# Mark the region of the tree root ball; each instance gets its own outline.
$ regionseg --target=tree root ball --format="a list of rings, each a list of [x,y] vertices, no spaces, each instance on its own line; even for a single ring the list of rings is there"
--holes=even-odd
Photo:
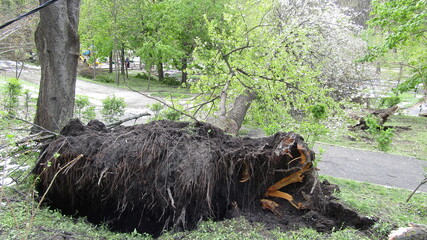
[[[85,126],[75,118],[61,132],[61,136],[44,147],[34,172],[40,177],[37,188],[45,203],[51,207],[61,209],[64,214],[87,216],[88,220],[95,223],[106,222],[113,230],[146,232],[157,236],[167,229],[184,230],[195,228],[199,222],[208,219],[219,220],[229,217],[242,215],[251,221],[260,221],[271,227],[280,227],[285,230],[297,227],[312,227],[320,231],[330,231],[334,228],[349,226],[365,229],[373,224],[373,220],[359,216],[356,212],[341,205],[330,195],[334,186],[318,180],[316,169],[310,165],[314,158],[314,154],[306,145],[302,137],[294,133],[278,133],[269,137],[253,139],[249,138],[232,137],[210,124],[199,122],[192,123],[188,122],[156,121],[146,124],[117,128],[109,131],[102,122],[94,120]],[[298,210],[288,201],[281,198],[266,196],[267,189],[278,181],[300,170],[304,162],[311,168],[303,173],[302,180],[278,189],[292,196],[295,202],[301,203],[302,207]],[[262,209],[260,199],[267,199],[279,204],[275,209]]]

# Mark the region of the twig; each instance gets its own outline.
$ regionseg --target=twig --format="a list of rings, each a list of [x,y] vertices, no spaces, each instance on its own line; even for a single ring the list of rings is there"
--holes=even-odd
[[[159,99],[155,97],[153,97],[147,94],[145,94],[134,89],[128,85],[126,84],[127,87],[131,90],[139,94],[148,98],[153,99],[159,102],[165,106],[178,112],[192,119],[197,122],[199,122],[199,120],[193,116],[178,109],[177,109],[171,105],[167,103],[161,99]]]
[[[38,133],[28,136],[22,139],[15,142],[17,144],[21,144],[26,143],[32,141],[41,141],[56,137],[57,136],[52,134],[44,136],[39,136],[44,132],[38,132]]]
[[[3,187],[0,187],[1,194],[0,203],[2,203],[2,198],[4,197],[7,202],[8,205],[10,209],[12,216],[14,220],[15,226],[16,224],[16,229],[19,229],[19,225],[16,217],[14,209],[11,205],[11,204],[10,200],[9,200],[4,192]]]
[[[71,166],[75,164],[75,162],[82,158],[85,155],[81,154],[79,155],[71,161],[66,164],[57,171],[53,177],[48,187],[41,198],[38,204],[37,208],[41,208],[40,207],[46,196],[53,184],[55,180],[61,171],[67,168],[71,165]]]
[[[122,119],[118,121],[108,124],[107,127],[110,128],[117,126],[125,122],[133,120],[140,118],[144,116],[149,116],[152,114],[148,113],[142,113],[137,115],[136,115]]]
[[[406,202],[410,202],[409,201],[415,193],[419,188],[420,187],[425,184],[427,183],[427,177],[425,177],[423,181],[420,182],[420,183],[415,189],[409,196],[406,201]]]
[[[8,117],[14,118],[21,121],[29,124],[39,129],[44,131],[45,132],[52,134],[56,136],[57,136],[61,135],[55,132],[53,132],[49,130],[48,130],[45,128],[36,124],[30,122],[26,120],[22,119],[10,114],[7,114]]]

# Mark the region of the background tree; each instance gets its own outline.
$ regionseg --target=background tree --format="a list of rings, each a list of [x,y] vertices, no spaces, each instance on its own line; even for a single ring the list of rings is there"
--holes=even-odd
[[[402,53],[404,57],[400,59],[399,65],[409,70],[410,76],[395,89],[399,92],[402,92],[416,89],[419,86],[423,85],[426,93],[427,89],[427,57],[425,53],[427,50],[427,1],[406,0],[386,1],[373,0],[373,16],[369,23],[370,27],[378,31],[384,38],[382,44],[372,47],[370,54],[364,60],[373,60],[384,55],[391,50]],[[388,62],[395,63],[395,58]]]
[[[0,57],[11,60],[16,61],[16,72],[15,77],[19,79],[20,73],[24,65],[24,61],[26,61],[30,58],[34,58],[34,55],[29,54],[35,52],[35,45],[33,41],[27,41],[34,36],[34,32],[38,18],[34,15],[31,15],[3,29],[0,34]],[[0,3],[0,22],[3,23],[14,18],[18,15],[22,14],[36,5],[38,1],[32,0],[2,0]]]
[[[69,0],[67,1],[58,1],[40,11],[40,21],[36,33],[35,38],[41,66],[41,80],[36,112],[35,123],[51,131],[57,131],[63,127],[73,115],[74,107],[75,89],[77,65],[79,54],[80,44],[78,34],[79,6],[80,1],[76,0]],[[40,0],[40,4],[46,1]]]

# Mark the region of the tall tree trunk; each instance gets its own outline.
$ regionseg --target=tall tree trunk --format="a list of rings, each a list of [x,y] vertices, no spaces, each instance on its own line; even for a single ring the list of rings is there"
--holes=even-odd
[[[66,1],[59,1],[45,8],[40,11],[40,21],[35,34],[35,39],[41,66],[41,79],[35,120],[35,124],[39,125],[51,131],[57,131],[63,127],[73,116],[77,67],[79,52],[78,21],[80,0],[68,0]],[[41,5],[47,0],[40,0]]]
[[[188,63],[188,59],[186,57],[182,59],[182,74],[181,83],[184,84],[184,83],[187,84],[188,75],[187,70]]]
[[[121,74],[124,75],[125,73],[125,58],[124,54],[125,56],[124,46],[122,45],[120,57],[121,59]]]
[[[158,80],[161,82],[165,81],[164,80],[164,72],[163,63],[159,61],[157,65]]]
[[[112,73],[113,71],[113,53],[111,50],[109,57],[109,71],[107,72]]]

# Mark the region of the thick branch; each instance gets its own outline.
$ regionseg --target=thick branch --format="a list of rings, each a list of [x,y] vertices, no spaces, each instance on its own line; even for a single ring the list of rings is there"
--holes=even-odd
[[[142,113],[140,114],[128,117],[112,123],[108,124],[107,127],[112,128],[121,124],[125,122],[138,119],[144,116],[149,116],[152,114],[146,113]]]
[[[282,82],[289,88],[291,88],[299,91],[300,92],[305,94],[306,93],[297,87],[287,82],[283,79],[275,79],[260,75],[256,76],[256,75],[249,74],[249,73],[239,68],[238,68],[235,70],[247,76],[252,77],[258,77],[266,80],[273,81]]]

